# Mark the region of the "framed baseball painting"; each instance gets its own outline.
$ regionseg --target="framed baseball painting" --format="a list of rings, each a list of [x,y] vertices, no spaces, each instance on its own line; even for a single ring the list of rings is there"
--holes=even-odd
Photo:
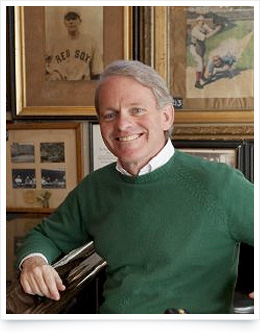
[[[176,123],[239,123],[244,124],[253,123],[254,95],[254,7],[250,6],[156,6],[152,9],[151,20],[147,21],[151,28],[151,44],[154,51],[151,59],[151,63],[165,79],[174,98],[176,114]],[[146,42],[143,42],[144,55],[145,54]]]
[[[64,6],[15,6],[14,11],[15,51],[16,90],[16,117],[45,116],[95,116],[94,101],[94,96],[97,80],[106,65],[117,59],[125,59],[130,58],[132,41],[131,36],[132,22],[131,7],[117,6],[76,6],[72,7]]]

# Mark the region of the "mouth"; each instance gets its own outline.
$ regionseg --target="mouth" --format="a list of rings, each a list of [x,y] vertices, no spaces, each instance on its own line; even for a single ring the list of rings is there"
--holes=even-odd
[[[130,142],[135,140],[141,137],[143,135],[141,134],[135,134],[133,135],[124,136],[120,137],[117,137],[116,140],[120,142]]]

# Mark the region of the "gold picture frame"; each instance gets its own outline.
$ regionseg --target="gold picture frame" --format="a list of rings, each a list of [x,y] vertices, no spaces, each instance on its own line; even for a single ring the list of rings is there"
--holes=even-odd
[[[14,22],[15,38],[15,60],[16,82],[16,117],[40,116],[53,116],[57,117],[70,116],[96,116],[94,105],[94,93],[97,81],[93,80],[86,81],[82,80],[76,81],[46,81],[45,74],[45,7],[41,6],[16,6],[14,10],[15,16]],[[132,10],[131,6],[103,6],[103,60],[104,66],[117,59],[127,59],[131,57],[132,53]]]
[[[6,207],[8,212],[50,213],[57,208],[71,190],[79,183],[83,176],[82,147],[82,122],[57,122],[55,123],[25,123],[7,124],[6,145]]]
[[[186,55],[184,55],[184,48],[186,41],[186,19],[184,15],[186,7],[182,6],[153,6],[151,10],[150,18],[147,23],[150,27],[150,39],[146,38],[150,42],[152,51],[150,58],[150,63],[162,76],[166,81],[173,95],[178,98],[178,93],[175,95],[172,85],[172,80],[177,78],[179,82],[185,80],[184,72],[184,65],[180,66],[180,62],[185,64],[186,60]],[[253,97],[245,98],[241,104],[241,99],[231,98],[227,101],[221,98],[212,99],[210,103],[203,98],[199,100],[189,99],[188,105],[183,103],[184,97],[180,97],[184,106],[180,110],[176,105],[175,112],[175,124],[233,124],[252,125],[254,121]],[[145,61],[145,50],[147,50],[146,41],[141,41],[141,48],[144,52],[143,58]],[[178,22],[183,25],[177,31],[175,28]],[[175,62],[175,73],[173,76],[173,67]],[[174,49],[177,54],[173,55]],[[147,26],[145,32],[147,36]],[[174,48],[178,48],[177,52]]]

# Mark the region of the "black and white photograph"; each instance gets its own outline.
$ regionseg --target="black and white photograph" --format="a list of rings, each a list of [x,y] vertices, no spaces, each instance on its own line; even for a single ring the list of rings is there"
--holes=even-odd
[[[14,163],[31,163],[35,162],[35,148],[33,144],[25,143],[12,143],[10,147],[11,153],[11,161]]]
[[[213,161],[230,165],[232,167],[236,168],[237,164],[236,159],[236,154],[235,150],[231,149],[180,149],[183,151],[191,155],[201,157],[209,161]]]
[[[56,163],[61,162],[65,162],[65,149],[64,142],[53,142],[51,143],[40,143],[40,149],[41,163],[48,162],[54,162]]]
[[[45,57],[46,71],[46,80],[51,81],[72,81],[92,80],[99,79],[100,75],[103,70],[103,6],[88,7],[76,6],[72,7],[58,6],[45,6],[45,13],[46,39],[46,53]]]
[[[36,189],[36,176],[35,169],[12,169],[12,184],[14,189],[20,189],[18,188],[29,189]]]
[[[66,187],[66,179],[65,170],[59,169],[56,170],[52,169],[42,169],[41,172],[41,185],[43,189],[65,189]]]

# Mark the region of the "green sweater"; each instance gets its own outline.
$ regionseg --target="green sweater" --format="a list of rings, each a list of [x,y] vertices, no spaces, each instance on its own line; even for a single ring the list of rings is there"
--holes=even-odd
[[[162,167],[148,174],[137,177],[124,176],[115,169],[114,163],[90,174],[70,193],[64,203],[48,218],[31,231],[27,239],[27,245],[20,250],[18,262],[27,254],[33,252],[43,253],[51,263],[62,253],[66,253],[89,240],[94,240],[97,252],[108,261],[107,279],[104,288],[104,296],[105,300],[100,309],[100,313],[162,313],[168,308],[186,308],[192,313],[210,314],[215,313],[231,313],[232,295],[236,281],[239,247],[240,241],[253,245],[253,185],[245,179],[239,171],[232,169],[227,165],[209,162],[183,153],[176,150],[174,156]]]

